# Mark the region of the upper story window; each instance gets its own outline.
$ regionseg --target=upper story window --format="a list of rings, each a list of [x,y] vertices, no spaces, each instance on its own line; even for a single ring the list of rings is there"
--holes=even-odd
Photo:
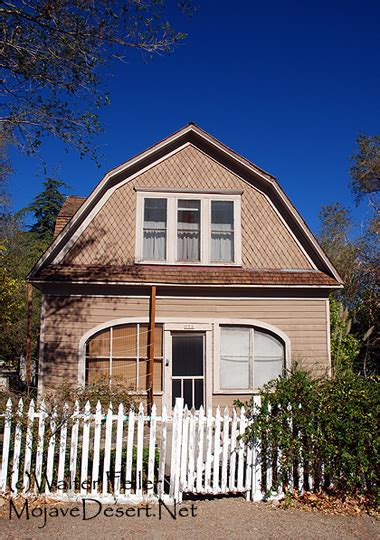
[[[241,265],[240,208],[241,192],[230,190],[202,193],[184,191],[164,193],[157,189],[150,191],[137,189],[136,262],[176,264],[231,265]]]

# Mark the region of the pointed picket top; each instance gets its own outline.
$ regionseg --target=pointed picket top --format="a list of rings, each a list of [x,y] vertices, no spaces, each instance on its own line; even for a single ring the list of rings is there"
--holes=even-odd
[[[23,400],[21,397],[18,403],[17,412],[17,413],[19,416],[22,415],[23,409]]]
[[[229,417],[229,410],[227,406],[226,406],[224,410],[224,418]]]
[[[244,405],[243,405],[240,410],[240,416],[243,417],[245,416],[245,409]]]
[[[237,418],[237,413],[235,408],[233,408],[232,413],[232,415],[233,419]]]
[[[95,410],[96,415],[101,414],[102,408],[100,401],[98,400],[96,405]]]
[[[167,419],[167,407],[165,404],[162,409],[162,421],[166,421]]]
[[[199,409],[199,417],[203,417],[204,415],[204,408],[202,404],[201,407]]]
[[[216,413],[215,417],[216,417],[217,420],[222,420],[222,418],[220,408],[221,407],[217,406]]]
[[[79,415],[80,408],[79,406],[79,402],[80,401],[76,400],[74,406],[74,414],[75,416]]]
[[[30,404],[29,402],[28,414],[28,418],[31,422],[33,419],[35,408],[35,404],[34,399],[31,399]]]
[[[85,405],[84,410],[84,411],[86,415],[90,413],[91,409],[91,405],[88,399]]]
[[[142,402],[140,402],[138,409],[138,415],[140,416],[142,415],[143,417],[144,413],[144,406]]]
[[[118,409],[118,415],[120,416],[124,416],[124,407],[123,403],[120,403]]]
[[[46,415],[46,411],[45,402],[44,398],[42,398],[39,404],[39,412],[45,416]]]
[[[6,404],[6,409],[11,410],[12,408],[12,401],[10,397],[9,397]]]
[[[157,410],[156,404],[153,404],[151,411],[151,417],[156,417],[156,408]]]

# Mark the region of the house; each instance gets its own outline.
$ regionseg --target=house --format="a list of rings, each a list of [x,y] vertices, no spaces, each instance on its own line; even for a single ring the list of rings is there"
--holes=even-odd
[[[329,326],[329,292],[342,286],[342,280],[301,217],[281,188],[275,178],[229,148],[196,125],[191,123],[145,151],[108,172],[87,198],[68,197],[57,220],[56,238],[29,275],[29,279],[43,294],[39,375],[39,392],[55,389],[63,381],[84,385],[104,376],[119,378],[144,398],[152,388],[155,404],[171,406],[175,398],[182,395],[189,406],[230,406],[236,398],[246,399],[267,381],[280,375],[295,361],[318,376],[330,371]]]

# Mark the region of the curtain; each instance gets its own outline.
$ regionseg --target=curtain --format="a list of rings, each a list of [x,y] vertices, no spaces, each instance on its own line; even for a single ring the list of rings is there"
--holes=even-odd
[[[281,341],[270,334],[255,330],[254,335],[254,384],[255,388],[259,388],[271,380],[283,375],[284,359],[284,347]]]
[[[167,216],[167,203],[166,199],[146,198],[144,202],[144,221],[143,244],[143,258],[149,260],[166,260],[166,238]]]
[[[252,387],[251,380],[251,340],[250,333],[251,329],[247,327],[221,327],[221,354],[220,377],[220,387],[223,389],[248,389]]]
[[[212,201],[211,212],[211,257],[213,261],[234,261],[234,243],[233,220],[233,201]]]
[[[179,200],[178,203],[177,230],[177,259],[181,261],[198,261],[200,258],[200,201],[184,200]]]

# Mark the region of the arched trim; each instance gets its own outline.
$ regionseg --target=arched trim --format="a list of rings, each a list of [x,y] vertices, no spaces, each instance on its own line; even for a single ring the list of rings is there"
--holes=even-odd
[[[220,325],[250,326],[265,330],[277,336],[283,341],[285,350],[285,366],[288,370],[291,365],[291,343],[289,337],[283,331],[271,324],[255,319],[225,318],[203,318],[157,317],[156,324],[163,324],[165,329],[165,324],[169,327],[174,324],[177,326],[183,325],[183,330],[190,330],[189,327],[199,324],[209,324],[213,326],[214,342],[213,352],[211,358],[207,358],[205,362],[212,363],[214,367],[219,362],[218,344],[218,337],[220,334]],[[141,323],[145,323],[149,322],[148,317],[122,317],[124,318],[113,319],[95,326],[84,334],[80,340],[79,345],[78,384],[85,385],[86,349],[86,344],[89,338],[100,331],[112,327],[126,324]],[[214,382],[214,392],[218,391]],[[225,391],[219,392],[220,393],[229,393]]]

